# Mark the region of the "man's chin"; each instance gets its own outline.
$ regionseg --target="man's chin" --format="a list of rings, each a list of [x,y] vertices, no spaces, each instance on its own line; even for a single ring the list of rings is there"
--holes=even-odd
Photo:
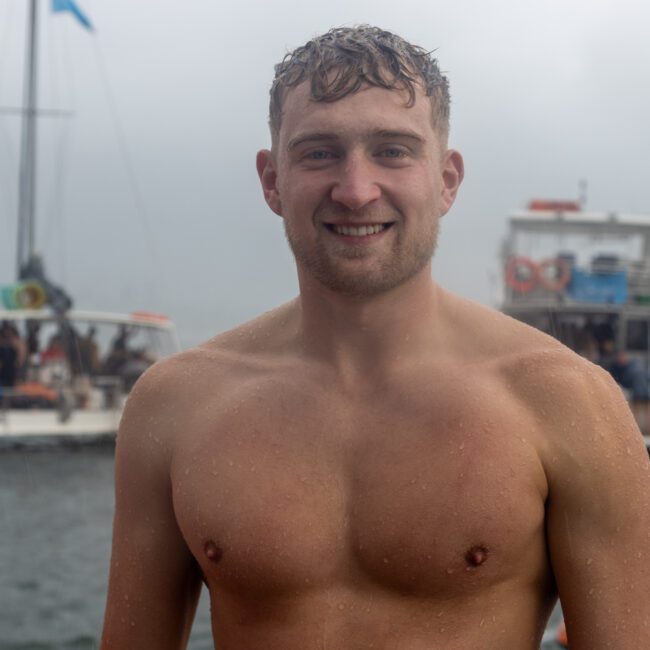
[[[364,299],[373,298],[391,291],[409,280],[413,273],[397,273],[386,270],[373,269],[351,268],[343,264],[335,269],[312,269],[311,274],[322,286],[335,293],[352,298]]]

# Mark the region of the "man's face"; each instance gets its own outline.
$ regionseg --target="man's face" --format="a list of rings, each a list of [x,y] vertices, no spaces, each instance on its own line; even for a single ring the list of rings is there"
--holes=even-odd
[[[274,151],[258,153],[258,168],[269,206],[284,219],[287,237],[296,259],[301,278],[306,273],[330,289],[350,295],[370,296],[393,289],[421,272],[430,273],[429,265],[436,244],[439,218],[450,208],[462,176],[462,160],[457,152],[448,152],[433,127],[430,100],[418,89],[415,104],[407,108],[407,93],[369,86],[336,102],[316,102],[310,99],[307,83],[288,92],[285,99],[282,123]]]

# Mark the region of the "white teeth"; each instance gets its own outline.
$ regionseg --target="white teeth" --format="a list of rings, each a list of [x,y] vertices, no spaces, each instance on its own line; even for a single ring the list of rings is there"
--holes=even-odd
[[[385,229],[387,225],[383,224],[377,224],[373,225],[367,225],[356,227],[341,225],[334,225],[333,228],[336,233],[339,234],[351,236],[365,236],[375,234]]]

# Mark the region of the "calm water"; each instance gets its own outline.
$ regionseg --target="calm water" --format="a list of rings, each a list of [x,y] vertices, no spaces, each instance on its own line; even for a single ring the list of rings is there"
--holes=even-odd
[[[114,502],[113,491],[113,445],[42,448],[38,450],[0,450],[0,650],[97,650],[103,614],[108,572]],[[190,650],[212,650],[207,591],[203,591],[189,646]]]
[[[91,446],[29,450],[0,450],[0,650],[93,650],[97,648],[101,629],[110,555],[111,531],[114,504],[113,489],[113,448],[111,444]],[[212,650],[207,593],[203,593],[190,645],[191,650]]]

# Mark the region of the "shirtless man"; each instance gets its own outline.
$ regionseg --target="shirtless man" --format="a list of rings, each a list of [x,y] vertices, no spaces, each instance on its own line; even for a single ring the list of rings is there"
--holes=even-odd
[[[257,166],[266,202],[283,220],[297,266],[301,294],[294,301],[150,369],[132,392],[118,436],[115,529],[102,650],[185,648],[202,579],[211,593],[213,639],[218,650],[536,649],[559,591],[573,650],[650,648],[650,471],[642,439],[622,396],[608,374],[545,335],[503,315],[448,293],[432,280],[431,263],[440,218],[450,209],[464,174],[461,155],[447,148],[449,94],[446,81],[431,55],[384,31],[366,27],[334,30],[296,50],[277,67],[271,102],[272,148],[258,153]]]

